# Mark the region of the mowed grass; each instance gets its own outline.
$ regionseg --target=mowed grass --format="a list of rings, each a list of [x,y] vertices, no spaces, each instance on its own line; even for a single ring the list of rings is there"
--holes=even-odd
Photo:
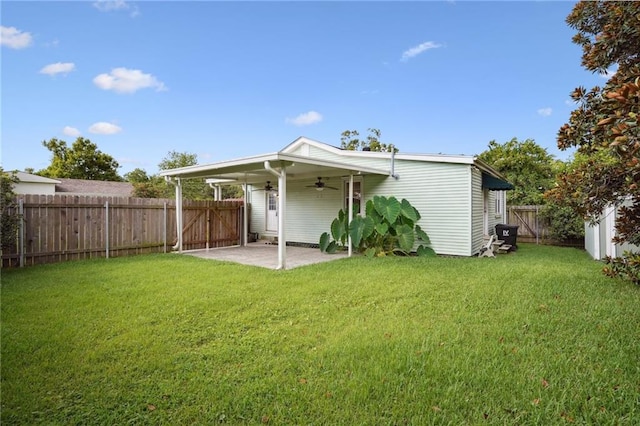
[[[601,265],[577,249],[522,245],[517,252],[495,258],[352,258],[286,271],[275,271],[177,255],[159,255],[77,262],[3,271],[1,295],[1,424],[312,424],[316,425],[529,424],[558,424],[631,425],[640,423],[640,287],[602,276]]]

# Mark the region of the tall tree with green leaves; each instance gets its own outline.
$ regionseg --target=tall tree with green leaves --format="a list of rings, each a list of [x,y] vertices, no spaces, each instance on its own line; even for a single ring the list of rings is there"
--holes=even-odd
[[[52,156],[51,163],[48,167],[37,172],[38,175],[53,178],[65,178],[82,179],[106,181],[122,181],[122,179],[118,174],[119,164],[113,157],[99,150],[96,144],[82,137],[78,137],[74,143],[69,147],[65,141],[53,138],[48,141],[43,141],[42,145],[52,152]]]
[[[358,150],[363,151],[386,152],[398,152],[398,149],[392,144],[387,144],[380,141],[381,135],[380,129],[368,128],[369,134],[365,139],[359,139],[359,132],[356,130],[347,130],[341,133],[341,149],[356,151]]]
[[[615,241],[640,245],[640,128],[638,124],[640,112],[640,2],[581,1],[575,5],[566,21],[569,26],[577,31],[572,40],[583,48],[582,64],[589,72],[608,73],[610,69],[618,67],[603,87],[597,86],[589,90],[579,86],[570,95],[577,104],[567,123],[562,126],[558,133],[558,145],[562,150],[574,147],[585,159],[560,177],[557,188],[550,192],[550,196],[570,203],[579,212],[596,220],[608,205],[620,206]],[[619,262],[640,264],[640,255],[636,253]],[[639,266],[628,274],[635,281],[640,283]]]
[[[514,185],[515,189],[507,193],[508,203],[512,205],[539,205],[544,203],[544,193],[553,186],[555,175],[555,169],[557,160],[542,147],[530,138],[523,141],[514,138],[502,144],[493,140],[489,142],[488,149],[478,155],[479,159],[490,165],[506,177],[508,181]]]

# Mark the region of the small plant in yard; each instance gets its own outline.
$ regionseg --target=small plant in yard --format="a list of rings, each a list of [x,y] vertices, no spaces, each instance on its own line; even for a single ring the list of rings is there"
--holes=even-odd
[[[604,274],[611,277],[617,277],[631,281],[635,284],[640,285],[640,253],[636,253],[628,251],[625,251],[623,256],[614,258],[607,256],[606,261],[606,265],[603,269]]]
[[[394,197],[376,196],[366,203],[365,216],[354,215],[350,223],[346,209],[341,209],[331,225],[331,234],[324,232],[320,238],[320,251],[332,253],[348,244],[348,237],[351,237],[351,243],[353,248],[369,257],[397,254],[408,255],[417,243],[416,253],[420,256],[434,256],[435,252],[429,246],[430,241],[428,236],[417,223],[421,216],[417,210],[405,199],[399,201]]]

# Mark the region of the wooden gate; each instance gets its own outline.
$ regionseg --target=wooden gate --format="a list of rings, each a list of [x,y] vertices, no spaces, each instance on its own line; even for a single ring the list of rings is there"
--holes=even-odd
[[[507,211],[507,223],[511,225],[518,225],[518,241],[529,242],[541,242],[549,238],[548,223],[540,218],[539,212],[542,206],[530,205],[525,205],[521,206],[508,206]]]
[[[184,200],[183,205],[183,250],[214,248],[240,244],[242,231],[242,202],[236,201],[229,202],[209,201],[196,201]]]

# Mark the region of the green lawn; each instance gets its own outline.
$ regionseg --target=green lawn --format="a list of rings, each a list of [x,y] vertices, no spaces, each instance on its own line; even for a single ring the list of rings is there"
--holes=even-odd
[[[601,265],[577,249],[522,245],[518,252],[496,258],[352,258],[285,271],[275,271],[176,255],[158,255],[76,262],[2,271],[1,304],[1,424],[313,424],[317,425],[528,424],[558,424],[631,425],[640,423],[640,287],[607,278],[600,273]]]

